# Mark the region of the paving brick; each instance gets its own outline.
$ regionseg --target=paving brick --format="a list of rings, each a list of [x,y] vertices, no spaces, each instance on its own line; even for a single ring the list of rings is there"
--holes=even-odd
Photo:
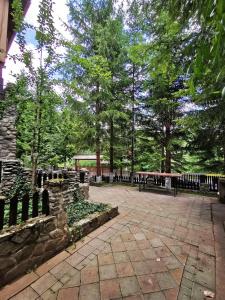
[[[128,242],[124,242],[125,249],[128,250],[134,250],[138,249],[138,247],[136,241],[126,241]]]
[[[82,270],[81,271],[81,284],[85,284],[94,283],[99,281],[98,268],[99,267],[87,267]]]
[[[62,288],[63,285],[62,284],[60,281],[57,281],[51,288],[51,289],[54,293],[58,292],[59,289]]]
[[[151,242],[152,247],[161,247],[165,245],[163,243],[160,239],[156,238],[152,238],[154,239],[150,239],[150,244]]]
[[[124,277],[131,276],[135,275],[134,272],[132,265],[130,262],[123,262],[125,263],[120,263],[116,264],[116,268],[118,276],[119,277]]]
[[[55,293],[50,289],[49,289],[43,293],[39,299],[41,298],[41,300],[56,300],[57,298],[57,293]]]
[[[139,233],[140,232],[140,228],[137,226],[130,226],[130,231],[133,233]],[[139,221],[138,220],[138,222],[139,222]]]
[[[135,296],[130,296],[121,298],[121,299],[126,300],[143,300],[144,299],[142,295],[133,295]]]
[[[58,295],[57,300],[78,300],[79,298],[78,299],[79,292],[79,288],[77,287],[74,287],[70,288],[64,288],[60,290],[59,291]]]
[[[111,243],[112,251],[114,252],[118,252],[125,251],[126,249],[124,245],[124,243],[120,242],[116,242],[112,241]]]
[[[54,284],[57,280],[52,274],[48,273],[47,273],[41,277],[36,281],[30,286],[40,295],[42,294]]]
[[[84,256],[77,252],[76,252],[68,258],[67,257],[66,262],[68,262],[71,266],[76,267],[81,261],[85,259],[85,256]]]
[[[52,258],[43,264],[35,270],[35,272],[38,276],[42,276],[58,264],[64,260],[71,255],[66,251],[62,251],[62,252]]]
[[[144,260],[145,257],[144,256],[141,250],[137,249],[139,250],[128,250],[127,252],[129,257],[131,261],[140,261]]]
[[[79,300],[100,300],[100,296],[99,283],[92,283],[94,284],[83,285],[80,287],[80,291]]]
[[[165,295],[161,292],[153,292],[155,293],[145,294],[144,296],[144,300],[166,300]]]
[[[106,241],[110,239],[116,232],[116,230],[112,228],[108,228],[108,229],[99,235],[98,234],[98,238],[104,241]]]
[[[107,229],[107,227],[105,227],[104,225],[100,227],[93,231],[94,232],[89,233],[88,237],[89,236],[93,238],[96,237]]]
[[[184,286],[181,286],[179,292],[179,297],[181,297],[181,296],[185,298],[186,300],[186,296],[187,297],[191,299],[192,294],[192,290]],[[195,289],[196,291],[196,288]]]
[[[155,247],[155,252],[157,256],[158,257],[162,258],[163,257],[167,257],[171,255],[172,255],[172,254],[167,247],[157,247],[156,249]]]
[[[140,232],[138,233],[136,233],[134,234],[135,240],[139,241],[144,240],[146,240],[146,238],[144,234]]]
[[[105,245],[105,242],[97,238],[96,238],[92,240],[87,244],[95,248],[100,248]]]
[[[89,266],[97,266],[98,264],[97,256],[95,255],[96,256],[92,259],[91,260],[89,264]]]
[[[35,273],[31,272],[32,273],[27,274],[19,279],[8,285],[7,285],[0,290],[0,299],[3,300],[8,299],[13,296],[15,295],[27,287],[39,278]]]
[[[143,249],[142,252],[146,260],[147,259],[156,259],[157,257],[155,252],[153,248],[149,248],[147,249]]]
[[[84,256],[86,257],[87,256],[92,253],[95,249],[95,248],[88,244],[84,245],[86,246],[81,247],[78,251],[78,253],[79,253]]]
[[[52,269],[51,268],[50,273],[54,275],[57,279],[61,279],[65,274],[69,277],[70,277],[77,273],[77,270],[73,268],[70,264],[65,261],[63,261]]]
[[[123,241],[134,241],[135,239],[134,235],[130,233],[125,233],[121,234],[121,237]]]
[[[145,262],[149,269],[151,273],[164,272],[168,270],[166,266],[162,260],[158,261],[155,259],[146,261]]]
[[[16,300],[32,300],[36,299],[39,295],[30,287],[28,287],[22,291],[15,296],[9,299]],[[2,299],[1,296],[0,294],[0,299]]]
[[[183,265],[181,263],[175,256],[169,256],[167,257],[163,257],[162,260],[167,267],[169,269],[173,269],[182,268]]]
[[[105,246],[101,249],[101,253],[111,253],[112,251],[111,245],[109,243],[105,242],[104,241]]]
[[[164,294],[166,298],[166,300],[177,300],[177,298],[179,290],[175,288],[173,289],[164,290]]]
[[[67,280],[64,281],[63,284],[64,287],[72,287],[79,286],[80,284],[80,278],[81,276],[79,271],[76,272],[78,273],[75,273],[72,277],[68,277]],[[62,279],[61,280],[62,282]]]
[[[142,275],[137,277],[142,291],[144,292],[142,293],[148,293],[160,291],[160,288],[156,278],[154,275],[149,275],[150,274],[146,275]]]
[[[147,274],[151,273],[151,269],[150,269],[148,264],[145,264],[147,263],[142,261],[140,262],[132,262],[133,267],[136,275],[140,275]]]
[[[87,257],[85,259],[81,261],[82,262],[75,266],[77,267],[74,267],[78,270],[81,270],[85,267],[90,264],[91,260]]]
[[[177,285],[173,279],[173,278],[170,274],[169,272],[165,272],[161,273],[156,273],[156,277],[158,281],[159,285],[162,290],[167,289],[176,288],[177,286]]]
[[[121,295],[119,283],[117,279],[112,279],[108,280],[105,280],[100,282],[100,288],[101,296],[101,300],[105,300],[118,298],[122,296]]]
[[[149,240],[137,240],[137,244],[139,249],[146,249],[150,248],[150,244]]]
[[[114,264],[112,265],[108,265],[100,266],[99,269],[100,279],[103,280],[115,278],[117,277],[116,272],[116,268]]]
[[[124,225],[119,223],[114,223],[112,226],[112,228],[119,230],[124,227]]]
[[[113,254],[115,263],[128,262],[130,261],[127,252],[114,252]]]
[[[169,271],[173,278],[177,284],[177,285],[181,285],[180,284],[182,278],[183,272],[183,268],[176,268],[178,269],[171,270]]]
[[[190,289],[192,289],[193,285],[193,281],[189,280],[190,279],[183,278],[181,284],[182,287],[186,287]]]
[[[88,243],[92,240],[92,238],[88,236],[87,236],[83,238],[67,248],[66,251],[70,253],[71,254],[72,254],[77,251],[82,247]]]
[[[139,285],[136,277],[128,277],[124,278],[120,278],[119,280],[121,291],[123,297],[126,296],[135,295],[139,293],[140,293],[140,287]]]
[[[102,253],[98,255],[98,259],[99,265],[105,265],[112,264],[114,263],[114,259],[112,253]]]

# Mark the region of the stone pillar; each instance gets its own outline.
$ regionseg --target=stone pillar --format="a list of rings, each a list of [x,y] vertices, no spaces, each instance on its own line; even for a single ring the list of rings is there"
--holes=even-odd
[[[64,181],[59,182],[49,181],[46,182],[44,188],[45,189],[48,191],[49,195],[49,201],[50,211],[50,215],[54,216],[58,217],[57,216],[65,211],[65,204],[64,206],[65,197],[64,193],[67,189],[68,191],[68,182],[64,180]],[[64,222],[66,225],[66,216]]]
[[[3,116],[0,120],[0,160],[16,160],[16,130],[15,126],[16,116],[16,110],[15,106],[11,106],[10,108],[6,109]]]
[[[78,173],[75,171],[68,171],[67,174],[68,179],[70,188],[74,188],[74,185],[79,182]]]
[[[13,186],[16,181],[17,177],[20,175],[22,175],[22,171],[20,163],[18,160],[2,160],[2,181],[0,184],[0,194],[1,192],[4,194],[10,191],[11,187]]]
[[[80,183],[79,186],[80,192],[86,200],[89,199],[89,183]]]
[[[49,207],[50,215],[56,217],[56,226],[57,230],[56,235],[63,236],[64,236],[61,247],[63,249],[68,243],[68,234],[67,217],[65,205],[65,203],[67,195],[68,187],[68,183],[67,181],[57,182],[53,182],[47,181],[44,187],[48,192],[49,196]]]

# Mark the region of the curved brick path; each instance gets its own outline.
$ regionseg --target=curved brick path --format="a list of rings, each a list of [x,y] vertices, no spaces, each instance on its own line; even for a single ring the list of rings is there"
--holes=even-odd
[[[199,300],[204,299],[204,290],[217,291],[216,300],[225,300],[225,235],[223,222],[225,218],[225,205],[219,204],[215,198],[189,195],[179,195],[175,198],[171,196],[164,196],[150,193],[138,192],[136,188],[124,187],[91,187],[91,200],[115,204],[119,206],[120,215],[90,234],[82,241],[62,252],[41,266],[35,271],[26,275],[0,291],[0,300],[7,299],[28,300],[37,299],[84,300],[111,299],[150,300],[194,299]]]

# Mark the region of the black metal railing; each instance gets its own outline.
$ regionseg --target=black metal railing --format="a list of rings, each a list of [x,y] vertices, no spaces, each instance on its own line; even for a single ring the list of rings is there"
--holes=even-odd
[[[201,183],[202,184],[207,184],[210,192],[218,192],[218,182],[219,178],[224,175],[197,174],[193,173],[188,173],[183,175],[177,179],[176,184],[178,189],[184,189],[196,191],[200,190]],[[131,177],[126,174],[125,176],[119,176],[114,174],[113,178],[113,182],[130,183],[131,183]],[[144,181],[147,185],[147,178],[141,177],[135,175],[133,180],[134,184],[144,183]],[[158,176],[153,176],[155,177],[152,177],[154,181],[154,184],[160,186],[160,185],[164,185],[164,180],[166,179]],[[109,182],[109,176],[103,175],[102,180],[106,182]],[[172,187],[174,187],[174,182],[176,181],[172,181]]]

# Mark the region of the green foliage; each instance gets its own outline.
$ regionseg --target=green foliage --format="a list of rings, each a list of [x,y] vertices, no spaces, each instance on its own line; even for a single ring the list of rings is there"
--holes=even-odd
[[[127,9],[123,10],[112,0],[103,1],[93,0],[68,1],[69,13],[69,24],[67,28],[73,38],[69,41],[59,41],[65,48],[65,55],[58,60],[55,51],[57,44],[52,15],[52,0],[44,0],[40,2],[37,29],[21,22],[21,1],[14,0],[12,5],[21,53],[19,57],[26,67],[24,73],[19,77],[16,85],[12,87],[6,102],[0,102],[0,118],[7,105],[16,104],[18,111],[17,129],[18,133],[17,145],[18,150],[17,154],[27,166],[44,167],[62,165],[66,167],[76,153],[97,151],[103,153],[105,158],[110,161],[110,169],[128,166],[132,169],[184,171],[225,170],[225,122],[224,111],[225,107],[224,86],[225,72],[224,61],[225,57],[224,0],[189,1],[183,0],[129,1]],[[35,53],[25,46],[25,32],[27,28],[35,29],[39,64],[37,68],[34,59]],[[60,82],[53,76],[56,63],[61,79],[63,93],[60,97],[54,90],[54,86]]]
[[[12,12],[11,14],[13,18],[14,26],[14,30],[17,32],[19,32],[21,29],[23,22],[23,15],[24,17],[23,11],[22,0],[13,0],[11,6],[12,4]]]
[[[29,195],[31,192],[31,186],[21,174],[23,170],[21,169],[20,168],[17,172],[15,180],[13,184],[13,185],[9,191],[5,194],[6,198],[10,200],[11,199],[15,196],[19,197],[18,198],[18,200],[22,200],[23,196],[28,193]]]
[[[69,204],[67,208],[67,220],[69,227],[72,227],[74,223],[79,221],[85,218],[89,215],[94,213],[101,212],[105,211],[108,207],[108,205],[100,203],[94,203],[83,200],[79,200],[79,201]]]

